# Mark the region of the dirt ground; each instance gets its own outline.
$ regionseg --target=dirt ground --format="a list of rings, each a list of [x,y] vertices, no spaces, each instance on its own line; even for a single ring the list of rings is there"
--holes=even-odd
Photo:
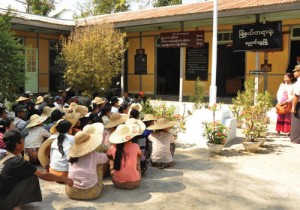
[[[158,169],[150,167],[143,178],[139,189],[129,190],[115,189],[109,177],[105,178],[102,194],[98,199],[90,201],[77,201],[69,199],[65,193],[63,185],[47,182],[40,180],[43,196],[43,202],[28,205],[22,209],[41,209],[45,210],[56,209],[151,209],[238,209],[246,210],[249,209],[300,209],[300,145],[290,143],[289,138],[285,136],[275,136],[274,133],[269,133],[269,137],[266,143],[257,153],[253,154],[247,153],[241,144],[242,135],[239,129],[238,137],[230,142],[220,155],[211,155],[207,148],[200,148],[184,145],[177,145],[175,156],[176,165],[172,168],[168,169]],[[273,126],[269,130],[274,131]]]

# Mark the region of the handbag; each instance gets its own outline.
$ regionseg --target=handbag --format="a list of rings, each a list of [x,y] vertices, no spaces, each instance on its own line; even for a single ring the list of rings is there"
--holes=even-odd
[[[286,104],[277,104],[276,107],[276,113],[279,114],[286,114],[291,113],[292,105],[292,103],[288,103]]]

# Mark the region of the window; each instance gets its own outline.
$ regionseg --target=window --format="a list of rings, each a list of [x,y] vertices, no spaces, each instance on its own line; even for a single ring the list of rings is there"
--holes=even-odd
[[[291,39],[294,40],[300,40],[300,27],[295,27],[291,29],[293,30],[292,31],[291,36],[292,36]]]
[[[26,71],[29,72],[37,72],[37,48],[26,48]]]
[[[231,43],[232,41],[232,32],[221,32],[223,33],[218,33],[217,37],[218,41],[218,43]]]

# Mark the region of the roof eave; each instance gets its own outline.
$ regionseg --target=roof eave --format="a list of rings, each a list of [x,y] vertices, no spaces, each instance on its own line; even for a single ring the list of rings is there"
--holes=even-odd
[[[120,22],[116,22],[115,21],[114,26],[118,28],[129,27],[143,25],[145,25],[163,23],[178,22],[195,20],[208,19],[212,19],[213,17],[213,13],[214,12],[210,11],[208,12],[195,14],[179,15],[174,16],[162,17],[148,19],[138,20]],[[225,17],[229,17],[249,15],[262,14],[287,11],[300,10],[300,6],[299,2],[293,2],[295,3],[283,4],[271,5],[269,6],[257,7],[242,9],[236,9],[221,11],[218,12],[218,17],[220,18]]]
[[[26,25],[35,27],[46,28],[62,31],[69,31],[69,32],[74,28],[75,24],[73,25],[64,25],[48,23],[39,21],[32,20],[28,20],[24,21],[24,19],[20,18],[18,18],[14,17],[13,19],[12,17],[11,23],[16,24]]]

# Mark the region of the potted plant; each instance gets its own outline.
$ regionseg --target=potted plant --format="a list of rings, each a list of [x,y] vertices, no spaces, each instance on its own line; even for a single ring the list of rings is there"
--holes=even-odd
[[[237,123],[236,122],[237,128],[241,128],[242,124],[241,116],[240,115],[242,110],[242,106],[239,105],[233,102],[233,105],[230,105],[229,108],[233,115],[236,119]]]
[[[213,118],[212,122],[204,121],[203,124],[204,128],[203,132],[203,136],[205,136],[208,140],[207,145],[210,151],[217,154],[221,153],[222,150],[226,142],[226,140],[228,136],[228,127],[224,126],[220,121],[216,121],[215,118],[215,112],[217,109],[217,104],[207,108],[213,112]]]
[[[250,152],[254,152],[258,150],[258,147],[264,143],[259,138],[266,136],[269,120],[266,114],[272,106],[272,99],[269,93],[266,91],[262,93],[255,94],[255,82],[253,77],[245,82],[244,87],[244,91],[239,91],[236,98],[232,99],[233,105],[231,108],[231,110],[236,117],[241,121],[243,125],[242,128],[245,135],[245,140],[244,138],[243,144],[246,150]]]

